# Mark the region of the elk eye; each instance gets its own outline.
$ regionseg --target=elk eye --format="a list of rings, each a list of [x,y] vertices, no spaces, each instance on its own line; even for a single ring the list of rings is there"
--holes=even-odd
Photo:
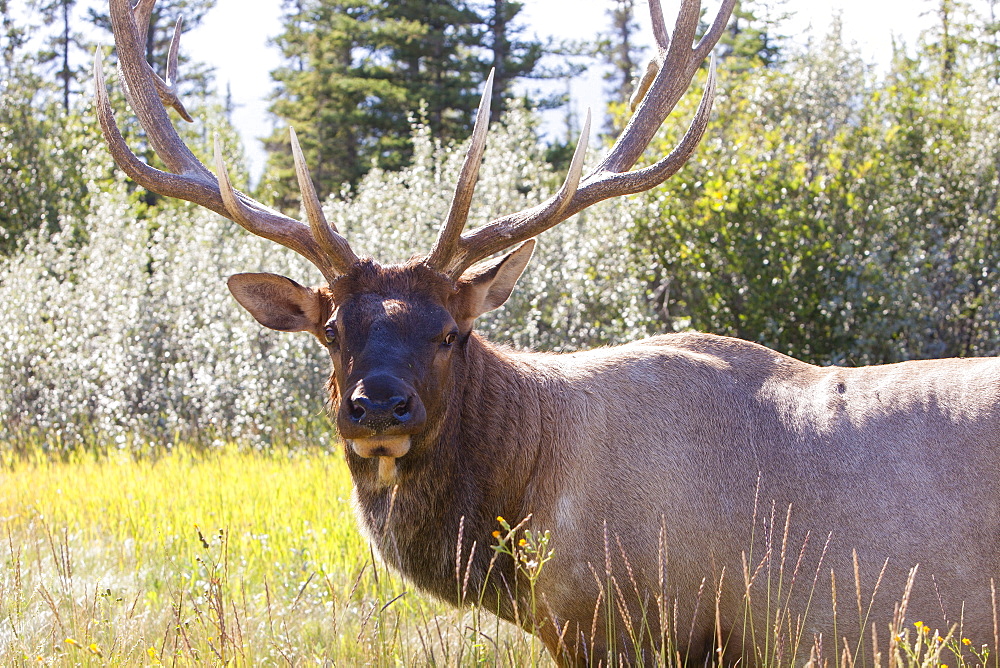
[[[328,344],[332,344],[336,342],[337,334],[335,325],[328,325],[325,329],[325,339]]]
[[[457,332],[452,331],[443,338],[442,344],[447,347],[449,347],[453,345],[457,339]]]

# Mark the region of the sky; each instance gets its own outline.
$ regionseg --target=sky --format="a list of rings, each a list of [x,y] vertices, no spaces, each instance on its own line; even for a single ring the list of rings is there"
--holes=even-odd
[[[181,47],[189,56],[214,66],[220,91],[228,85],[235,105],[234,121],[243,136],[250,162],[250,173],[256,175],[263,169],[264,153],[258,138],[269,135],[275,121],[267,115],[267,97],[272,89],[269,72],[280,64],[280,56],[268,40],[280,32],[281,0],[218,0],[216,7],[207,14],[201,26],[185,35]],[[928,14],[934,3],[929,0],[787,0],[782,10],[793,14],[784,33],[802,42],[808,34],[823,36],[836,13],[841,14],[846,38],[857,43],[866,59],[883,64],[888,61],[893,38],[901,39],[912,48],[920,31],[934,21]],[[523,21],[528,27],[527,34],[543,38],[591,39],[608,28],[610,0],[524,0]],[[602,72],[595,67],[572,84],[570,92],[580,118],[588,106],[599,116],[604,106]],[[652,45],[647,4],[639,0],[637,12],[642,31],[640,43]],[[662,0],[667,21],[670,26],[680,0]],[[547,120],[550,133],[563,126],[564,112]],[[705,5],[712,15],[720,0],[705,0]]]

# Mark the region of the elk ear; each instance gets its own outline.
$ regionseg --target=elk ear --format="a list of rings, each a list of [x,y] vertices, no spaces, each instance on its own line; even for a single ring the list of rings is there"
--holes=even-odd
[[[481,263],[468,269],[458,280],[458,292],[453,299],[451,310],[461,330],[465,333],[471,329],[472,321],[482,314],[497,308],[506,302],[531,257],[535,244],[534,239],[530,239],[512,252],[498,259]]]
[[[328,316],[329,307],[325,304],[320,290],[303,286],[288,278],[270,273],[242,273],[231,276],[227,282],[228,287],[235,298],[261,325],[279,331],[315,331],[324,324]]]

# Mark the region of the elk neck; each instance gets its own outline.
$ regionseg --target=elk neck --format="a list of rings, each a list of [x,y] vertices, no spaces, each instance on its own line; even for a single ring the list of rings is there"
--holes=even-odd
[[[379,484],[377,461],[362,458],[345,448],[354,483],[354,500],[361,524],[385,560],[422,588],[454,604],[477,601],[489,575],[490,587],[483,603],[509,619],[514,569],[509,557],[498,558],[491,567],[493,531],[500,529],[498,515],[514,525],[531,513],[540,501],[538,492],[549,487],[561,433],[556,418],[565,381],[532,364],[532,360],[546,354],[517,352],[492,344],[474,332],[456,354],[445,391],[444,410],[428,417],[426,431],[414,437],[411,452],[397,460],[398,473],[394,486]],[[456,578],[456,560],[461,561]]]

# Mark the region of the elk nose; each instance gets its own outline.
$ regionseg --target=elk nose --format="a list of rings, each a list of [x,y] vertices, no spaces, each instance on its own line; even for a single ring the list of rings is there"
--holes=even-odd
[[[407,397],[396,395],[392,396],[385,400],[377,400],[362,394],[356,394],[350,399],[349,412],[351,420],[359,425],[377,432],[398,425],[406,424],[412,418],[411,403]]]

